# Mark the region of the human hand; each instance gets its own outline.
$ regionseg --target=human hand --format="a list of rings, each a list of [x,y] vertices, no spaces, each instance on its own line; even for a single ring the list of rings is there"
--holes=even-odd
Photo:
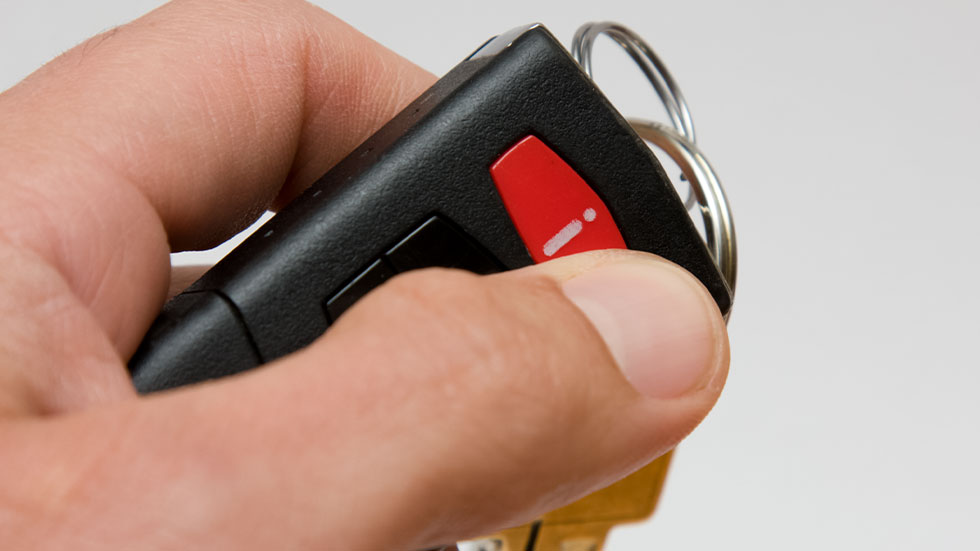
[[[425,270],[396,277],[351,308],[322,338],[304,350],[246,374],[147,397],[135,395],[125,365],[163,302],[170,278],[169,251],[208,248],[230,237],[267,208],[281,207],[435,80],[316,7],[295,0],[175,1],[135,22],[90,40],[52,62],[0,97],[0,359],[0,534],[7,549],[418,549],[516,525],[612,482],[669,450],[698,424],[716,400],[727,375],[728,349],[724,323],[710,296],[691,275],[664,260],[631,251],[603,251],[569,257],[486,278],[448,270]]]

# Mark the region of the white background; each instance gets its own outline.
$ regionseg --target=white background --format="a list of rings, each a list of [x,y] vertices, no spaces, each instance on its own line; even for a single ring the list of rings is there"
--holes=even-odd
[[[979,549],[980,485],[977,423],[980,419],[978,341],[977,229],[980,72],[980,3],[963,1],[742,2],[508,1],[469,3],[456,1],[390,3],[337,1],[327,7],[374,38],[440,75],[490,36],[531,21],[543,21],[566,45],[580,22],[616,19],[644,35],[672,68],[694,112],[701,145],[720,174],[734,206],[741,254],[740,284],[731,327],[733,358],[730,384],[715,411],[678,452],[660,508],[652,521],[616,531],[609,549]],[[0,0],[0,89],[8,87],[47,60],[91,35],[129,20],[159,3],[145,0],[55,1]],[[598,47],[598,82],[627,116],[662,117],[653,94],[610,42]]]

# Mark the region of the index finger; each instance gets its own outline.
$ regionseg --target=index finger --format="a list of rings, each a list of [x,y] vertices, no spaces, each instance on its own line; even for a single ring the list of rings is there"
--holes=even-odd
[[[166,293],[166,254],[171,250],[209,248],[242,228],[272,204],[287,201],[385,122],[432,81],[433,77],[315,6],[296,0],[263,0],[254,2],[177,0],[136,21],[84,43],[0,96],[0,179],[5,189],[0,204],[0,235],[32,249],[62,272],[70,287],[88,304],[124,356],[132,351]]]

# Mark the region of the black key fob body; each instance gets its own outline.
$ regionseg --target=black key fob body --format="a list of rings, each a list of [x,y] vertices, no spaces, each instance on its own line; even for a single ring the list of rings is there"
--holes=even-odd
[[[492,39],[438,82],[163,309],[129,364],[138,391],[149,392],[241,372],[298,350],[313,341],[356,300],[397,273],[434,265],[487,274],[590,249],[623,247],[655,253],[682,266],[703,282],[724,314],[731,307],[731,293],[657,159],[560,44],[541,26],[530,26]]]

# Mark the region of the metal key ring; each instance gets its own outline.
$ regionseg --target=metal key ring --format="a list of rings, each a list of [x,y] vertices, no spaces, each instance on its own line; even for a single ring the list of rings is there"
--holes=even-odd
[[[592,79],[591,54],[595,39],[605,33],[629,53],[655,89],[673,124],[673,129],[660,123],[639,119],[629,119],[630,123],[641,138],[655,145],[669,155],[679,167],[690,184],[704,223],[706,244],[734,297],[737,269],[737,250],[733,219],[729,203],[717,175],[706,158],[696,146],[693,119],[679,87],[663,63],[648,44],[634,32],[617,23],[586,23],[578,29],[572,43],[572,55]]]
[[[678,165],[691,184],[697,198],[704,222],[706,244],[734,296],[737,270],[737,254],[736,241],[730,207],[727,198],[715,172],[706,158],[695,145],[673,129],[661,123],[633,118],[628,121],[640,137],[652,143],[667,153]]]
[[[591,59],[594,42],[601,34],[606,34],[626,51],[637,64],[654,88],[663,103],[674,126],[681,135],[691,142],[696,142],[693,120],[686,102],[677,84],[664,64],[647,43],[638,35],[629,29],[619,24],[610,22],[592,22],[580,26],[573,39],[571,51],[573,56],[589,76],[593,76]]]

